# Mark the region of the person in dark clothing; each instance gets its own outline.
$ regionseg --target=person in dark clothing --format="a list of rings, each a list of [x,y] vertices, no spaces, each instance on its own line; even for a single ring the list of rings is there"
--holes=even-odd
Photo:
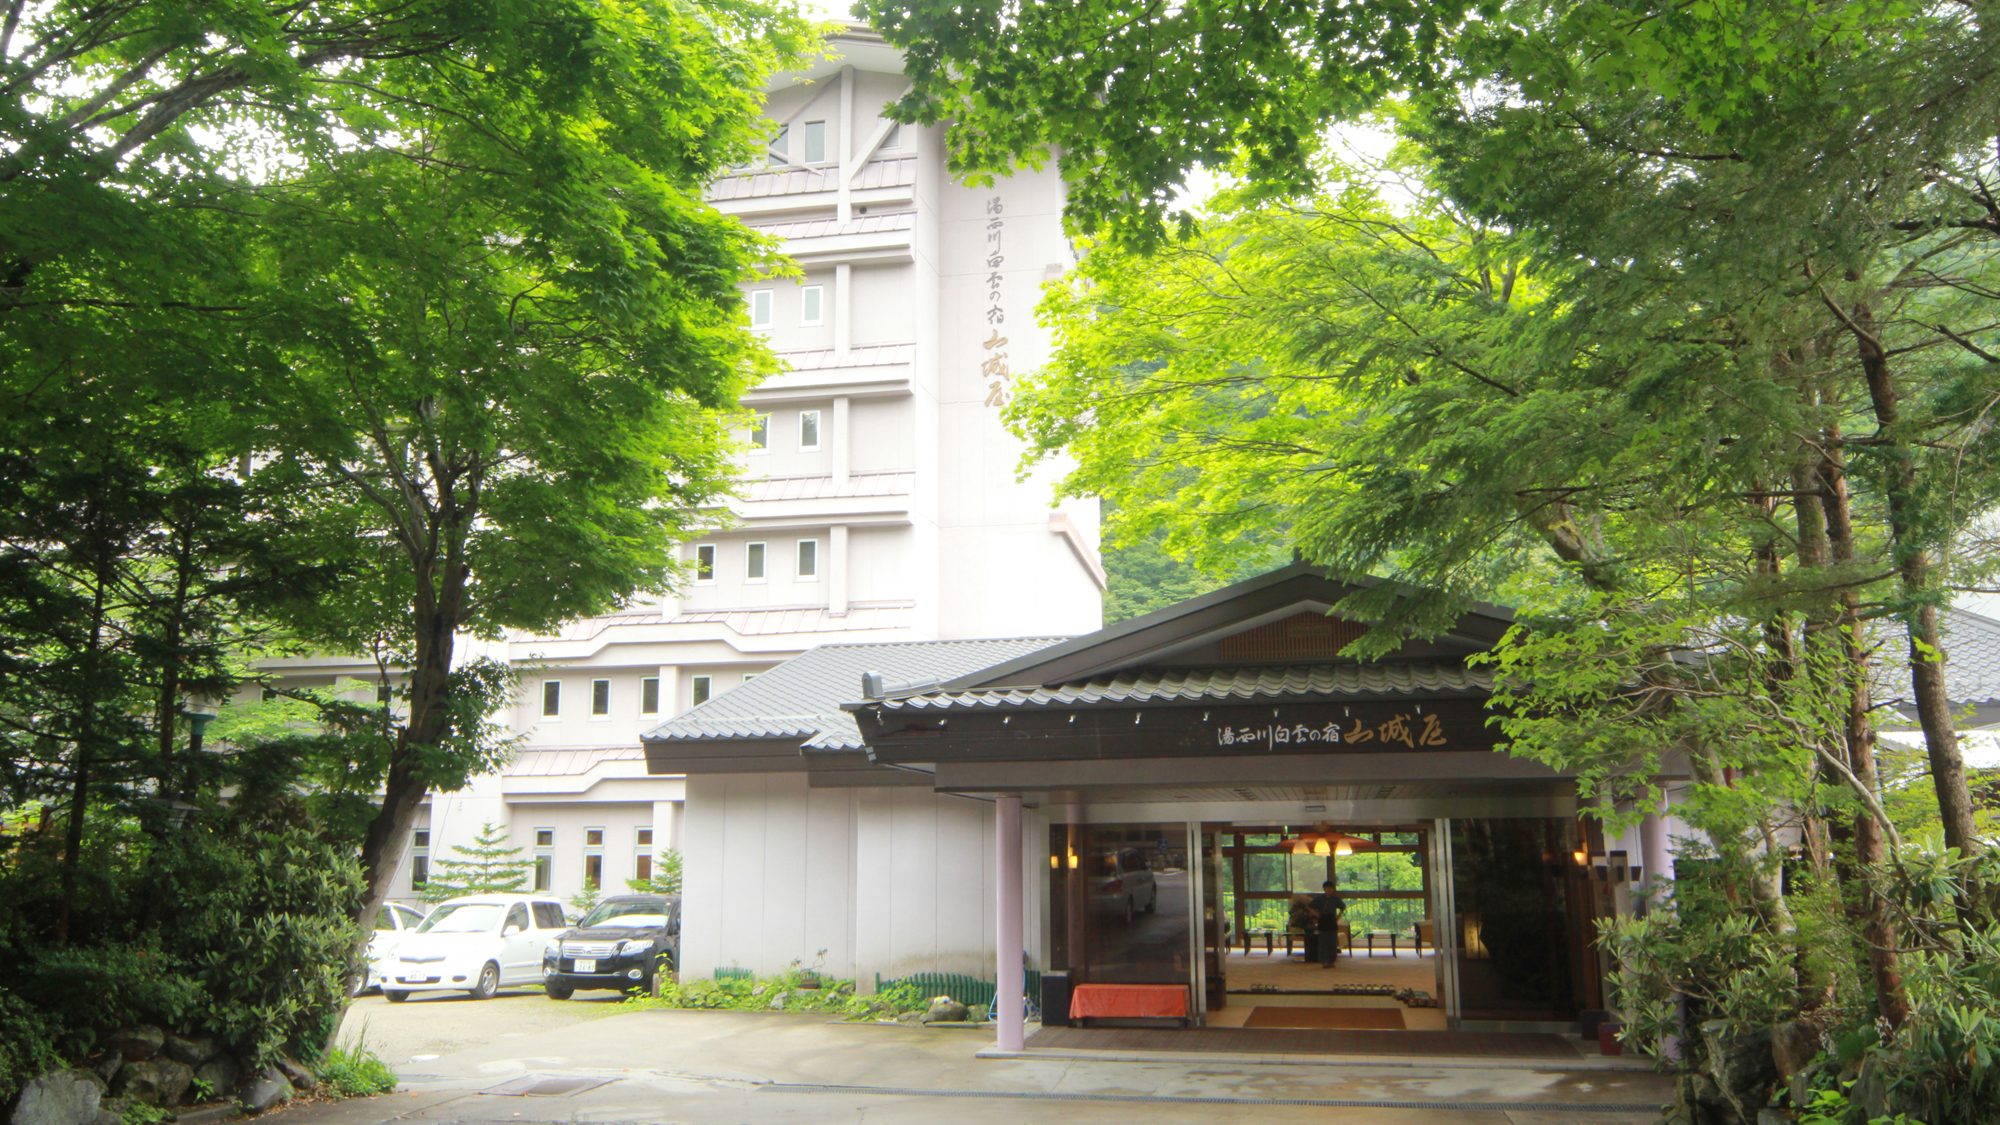
[[[1324,968],[1333,968],[1339,951],[1338,930],[1340,915],[1346,910],[1346,903],[1338,896],[1335,882],[1329,881],[1323,883],[1323,893],[1312,898],[1310,905],[1318,920],[1318,940],[1320,960]]]

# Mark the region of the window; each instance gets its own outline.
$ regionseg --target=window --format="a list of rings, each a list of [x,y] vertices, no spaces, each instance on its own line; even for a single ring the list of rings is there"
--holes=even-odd
[[[749,583],[760,583],[765,581],[765,544],[760,542],[746,543],[746,562],[745,581]]]
[[[559,681],[544,681],[543,688],[542,713],[545,718],[559,717],[560,713],[561,693],[561,685]]]
[[[652,873],[652,856],[649,852],[641,851],[635,855],[635,878],[643,884],[651,879]]]
[[[697,583],[709,584],[715,581],[715,564],[716,550],[714,545],[706,544],[695,547],[695,578]]]
[[[660,682],[658,677],[642,678],[641,685],[641,692],[640,713],[644,715],[653,715],[659,712],[659,690]]]
[[[653,830],[650,828],[638,828],[635,833],[636,837],[636,843],[638,846],[650,848],[652,844]]]
[[[568,928],[559,905],[551,902],[536,902],[531,904],[538,929],[547,929],[560,930]]]
[[[824,286],[812,285],[801,288],[801,318],[800,322],[802,326],[817,326],[823,324],[823,304]]]
[[[799,418],[799,446],[801,451],[814,451],[820,448],[820,411],[800,411]]]
[[[814,539],[802,539],[797,542],[797,577],[799,581],[815,581],[817,577],[817,552],[818,542]]]
[[[711,695],[712,676],[693,676],[691,682],[693,705],[697,706],[707,701]]]
[[[591,713],[594,718],[601,718],[608,717],[610,713],[610,681],[606,679],[594,679],[592,683],[592,692]]]
[[[751,324],[752,329],[769,329],[773,326],[774,290],[752,290],[748,295]]]
[[[767,149],[767,164],[773,166],[789,163],[789,125],[780,125]]]
[[[882,150],[896,150],[900,148],[900,123],[892,122],[879,147]]]
[[[806,156],[806,164],[818,164],[826,161],[826,121],[808,121],[805,128]]]
[[[749,444],[752,452],[768,452],[768,434],[769,414],[758,414],[753,418],[749,430]]]
[[[428,872],[429,830],[416,830],[412,836],[412,847],[410,885],[411,890],[418,890],[426,886],[428,881]]]
[[[391,702],[392,690],[389,685],[385,683],[377,684],[376,691],[376,703],[385,705]]]
[[[555,874],[556,864],[556,830],[552,828],[536,828],[535,833],[535,890],[544,891],[549,889],[550,877]]]
[[[759,673],[745,673],[742,678],[742,682],[746,684],[758,677]]]
[[[509,927],[519,932],[530,928],[526,905],[516,902],[509,911],[503,924],[503,934]]]
[[[603,864],[602,848],[604,832],[603,828],[585,828],[584,883],[586,889],[596,889],[602,886]]]
[[[586,847],[594,847],[601,848],[603,844],[603,828],[586,829]]]

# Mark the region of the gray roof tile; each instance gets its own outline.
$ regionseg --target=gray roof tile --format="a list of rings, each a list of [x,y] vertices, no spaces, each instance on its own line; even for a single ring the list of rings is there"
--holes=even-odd
[[[1058,643],[1065,638],[1014,638],[943,641],[832,644],[816,647],[654,728],[643,736],[647,741],[796,738],[813,750],[852,750],[864,746],[851,716],[839,710],[840,705],[860,697],[862,672],[882,672],[890,682],[957,677]]]
[[[1491,691],[1492,677],[1488,672],[1449,662],[1412,661],[1380,664],[1150,670],[1129,671],[1049,687],[980,689],[967,691],[921,693],[874,703],[884,710],[937,711],[1048,705],[1247,701],[1305,695],[1330,695],[1356,697],[1446,693],[1483,694]]]

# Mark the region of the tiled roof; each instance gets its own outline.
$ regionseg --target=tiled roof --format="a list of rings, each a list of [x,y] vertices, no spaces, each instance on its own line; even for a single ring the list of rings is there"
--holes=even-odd
[[[851,497],[878,497],[910,494],[914,483],[914,471],[901,471],[852,474],[845,483],[836,485],[832,476],[768,478],[748,482],[743,494],[744,499],[751,502]]]
[[[808,651],[682,715],[661,724],[644,736],[647,741],[796,738],[813,749],[852,750],[863,746],[852,717],[838,710],[841,704],[859,697],[862,672],[880,672],[893,682],[962,675],[1058,643],[1062,638],[997,639],[824,645]]]
[[[938,711],[1049,705],[1184,702],[1244,702],[1288,697],[1325,695],[1359,697],[1452,693],[1475,695],[1491,692],[1491,674],[1454,663],[1413,661],[1379,664],[1129,671],[1050,687],[981,689],[972,691],[923,693],[875,702],[883,710]]]
[[[637,746],[624,747],[525,751],[518,754],[502,771],[504,776],[519,777],[577,776],[584,774],[602,762],[627,760],[644,761],[643,750]]]
[[[670,619],[671,624],[722,623],[739,636],[760,636],[784,633],[834,632],[907,628],[912,620],[915,601],[852,602],[845,617],[835,617],[826,606],[800,606],[682,611]]]
[[[913,229],[915,215],[912,211],[874,215],[857,216],[843,223],[836,219],[819,219],[777,223],[766,225],[752,225],[753,230],[780,238],[791,239],[874,233]]]
[[[786,167],[718,179],[710,186],[709,199],[719,201],[837,190],[839,169],[831,167],[806,168]],[[851,184],[852,189],[861,190],[913,184],[917,159],[912,156],[869,161]]]
[[[778,353],[778,357],[793,371],[908,364],[914,360],[915,344],[911,342],[860,346],[851,348],[845,353],[838,353],[830,349],[807,350]]]
[[[1946,659],[1945,678],[1948,699],[1957,704],[1977,704],[2000,700],[2000,621],[1959,609],[1945,609],[1940,613]],[[1875,630],[1874,689],[1877,703],[1913,707],[1906,633],[1899,621],[1878,623]]]

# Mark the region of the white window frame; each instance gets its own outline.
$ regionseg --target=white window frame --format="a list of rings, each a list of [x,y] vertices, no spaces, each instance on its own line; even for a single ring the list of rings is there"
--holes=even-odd
[[[642,677],[640,689],[639,711],[640,715],[657,715],[659,711],[659,705],[660,677]],[[649,688],[652,699],[652,706],[648,710],[647,703]]]
[[[821,285],[805,285],[800,288],[800,325],[806,327],[821,326],[825,324],[825,287]],[[812,315],[808,314],[808,309],[812,310]]]
[[[768,331],[773,328],[775,320],[775,289],[756,289],[748,292],[747,298],[750,327],[754,330]]]
[[[543,680],[542,685],[541,713],[543,721],[560,720],[562,707],[562,682],[558,680]],[[551,710],[551,701],[555,705]]]
[[[429,882],[429,829],[413,830],[410,877],[410,890],[419,891]]]
[[[695,570],[694,585],[715,585],[717,553],[715,544],[697,544],[694,549],[694,562]],[[704,567],[704,554],[706,558],[707,577],[702,577]]]
[[[801,162],[808,165],[822,164],[827,162],[828,120],[804,121],[801,138]],[[818,141],[819,155],[815,157],[812,151],[815,139]],[[818,134],[815,138],[815,126]]]
[[[780,124],[766,148],[766,166],[790,164],[789,145],[789,124]]]
[[[799,452],[819,452],[823,439],[822,416],[820,410],[801,410],[798,415],[799,423]],[[807,418],[811,419],[814,441],[810,444],[805,443]]]
[[[750,455],[766,455],[770,452],[769,443],[769,431],[771,416],[768,412],[755,415],[747,431],[746,441]]]
[[[533,892],[552,892],[554,879],[555,829],[546,827],[535,827],[533,861],[530,877]],[[549,842],[545,844],[541,842],[543,832],[548,834]]]
[[[901,122],[889,122],[889,128],[882,141],[878,146],[878,151],[901,151]]]
[[[744,584],[764,584],[768,582],[768,573],[769,561],[767,544],[761,541],[745,542],[744,560],[745,564]]]
[[[795,580],[802,583],[817,582],[819,575],[818,564],[820,560],[819,541],[816,537],[796,540],[795,551]],[[812,560],[812,573],[806,573],[802,565],[809,550]]]
[[[604,678],[591,679],[591,704],[590,717],[591,721],[609,721],[611,714],[611,680]],[[603,711],[598,710],[600,685],[602,689],[603,703]]]
[[[713,677],[709,675],[698,675],[690,677],[690,690],[691,706],[698,706],[714,698],[713,685]],[[698,694],[702,698],[695,698]]]

